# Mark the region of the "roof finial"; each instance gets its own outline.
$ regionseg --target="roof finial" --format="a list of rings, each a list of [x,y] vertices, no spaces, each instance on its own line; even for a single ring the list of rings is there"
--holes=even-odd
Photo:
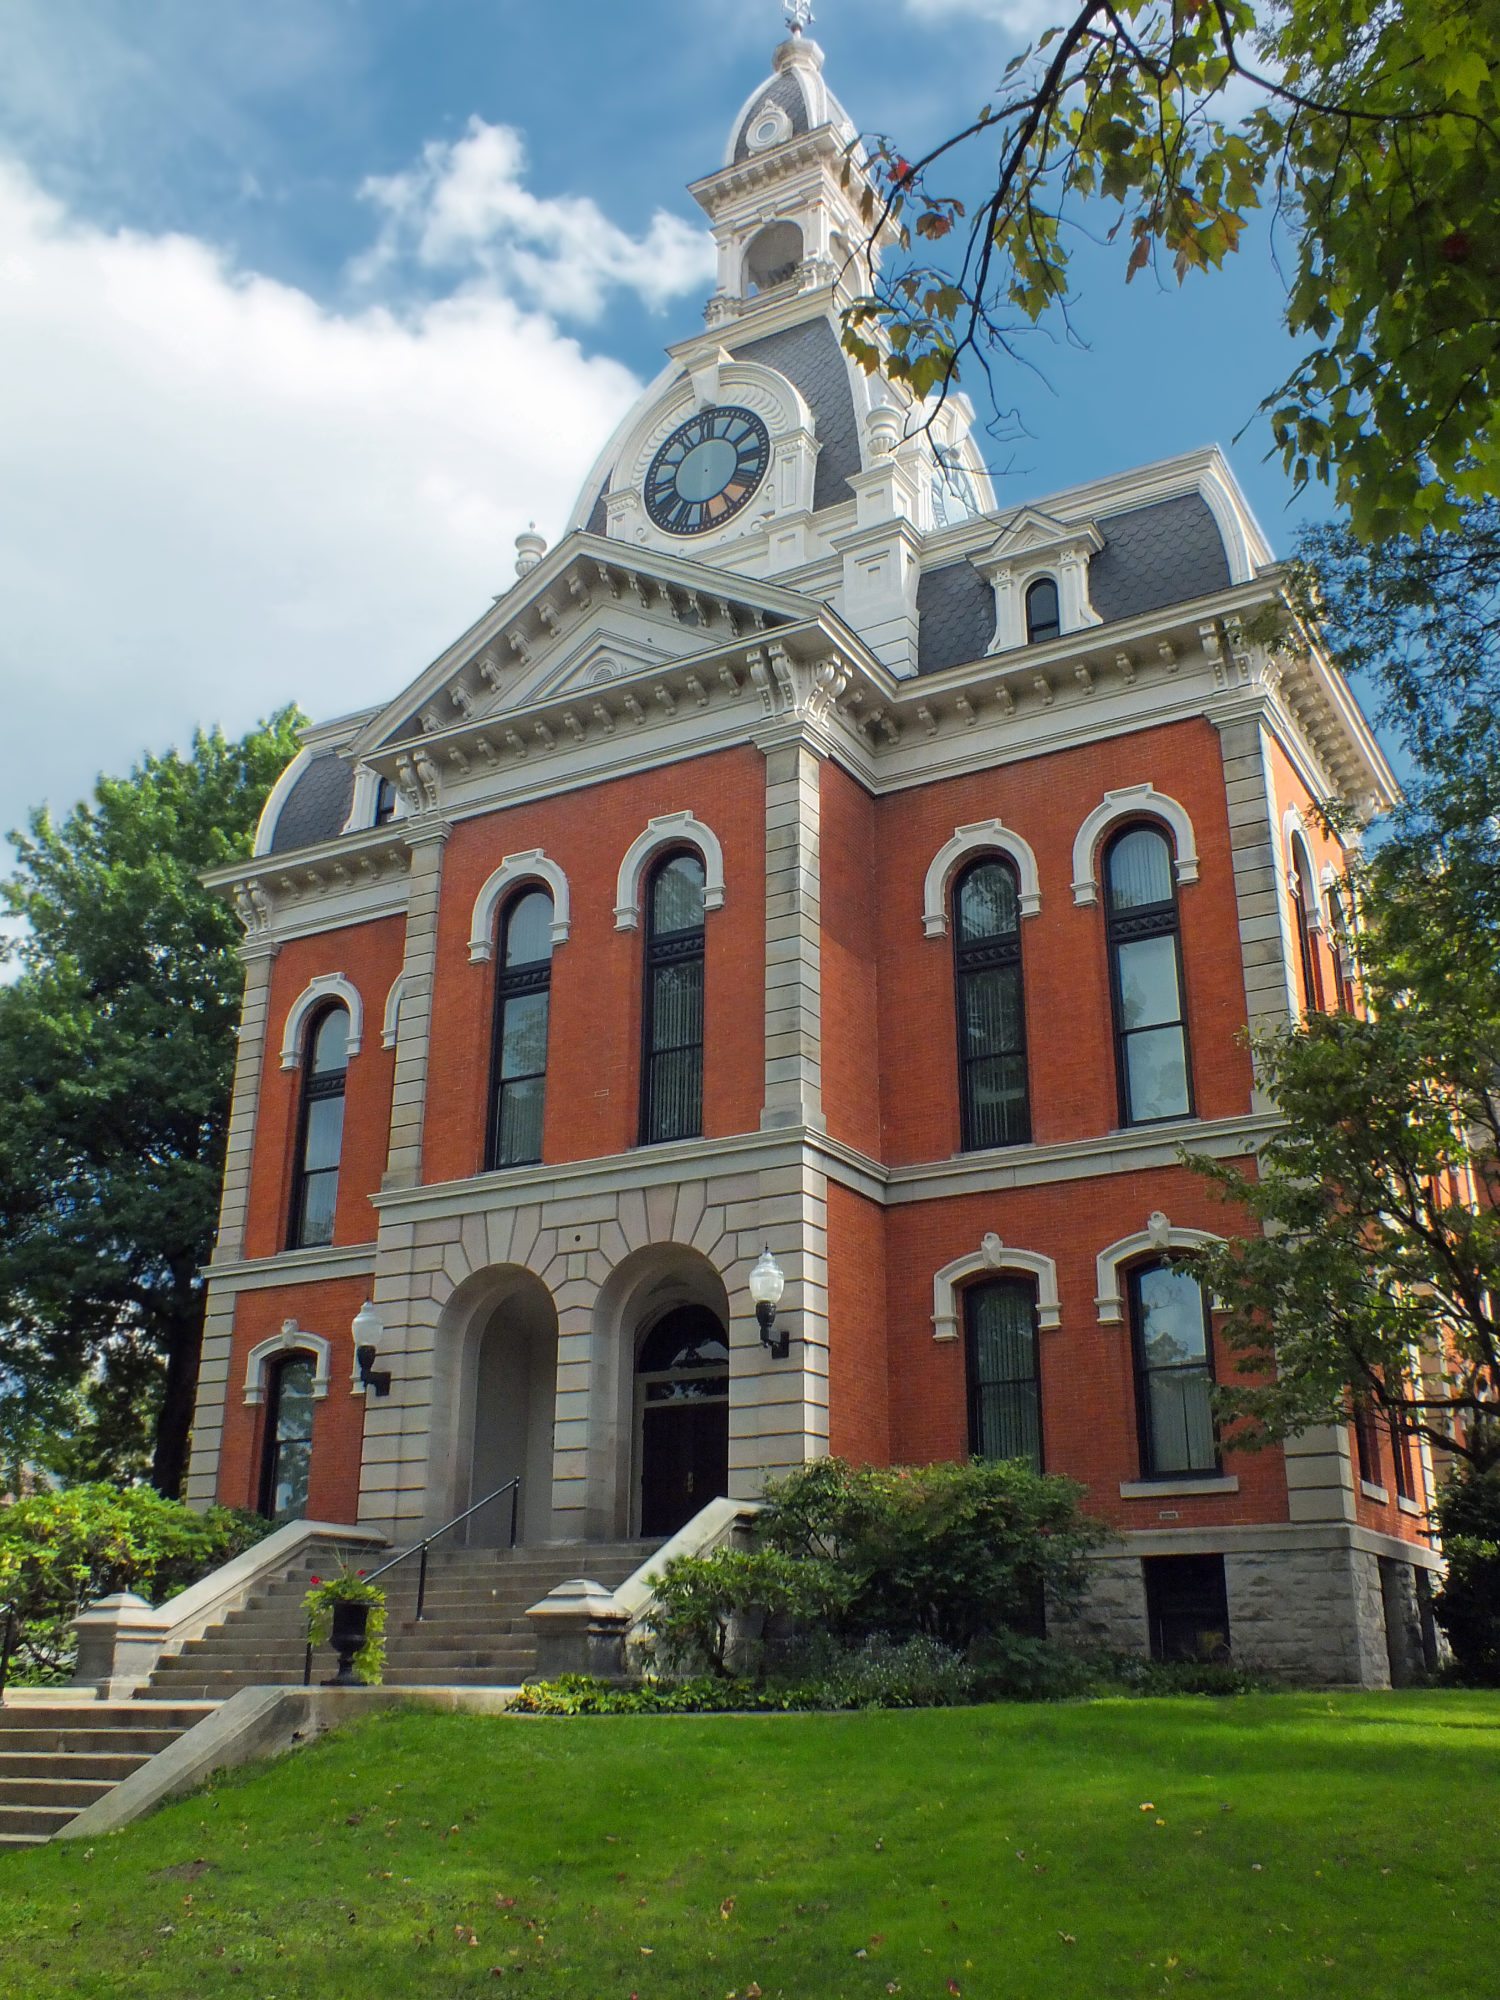
[[[814,18],[811,0],[786,0],[785,10],[788,29],[793,36],[801,36],[804,30]]]

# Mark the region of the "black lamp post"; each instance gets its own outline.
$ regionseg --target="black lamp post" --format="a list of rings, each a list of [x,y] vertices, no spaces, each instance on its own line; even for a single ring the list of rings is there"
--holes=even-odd
[[[748,1284],[760,1329],[760,1336],[771,1357],[778,1360],[788,1358],[790,1335],[785,1329],[775,1330],[776,1310],[785,1288],[785,1275],[766,1246],[750,1274]]]

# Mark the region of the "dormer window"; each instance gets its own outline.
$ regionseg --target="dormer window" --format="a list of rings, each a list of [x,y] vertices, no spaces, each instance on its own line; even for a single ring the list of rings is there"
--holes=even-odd
[[[385,825],[395,818],[397,807],[397,793],[393,782],[388,778],[381,776],[377,782],[372,818],[372,824],[377,827]]]
[[[1025,599],[1026,633],[1028,643],[1040,643],[1059,637],[1061,630],[1059,596],[1056,582],[1050,575],[1036,578],[1027,588]]]

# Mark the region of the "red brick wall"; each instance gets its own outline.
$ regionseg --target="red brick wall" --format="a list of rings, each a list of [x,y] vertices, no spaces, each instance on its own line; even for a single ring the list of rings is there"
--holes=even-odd
[[[363,1428],[364,1399],[351,1394],[354,1344],[350,1326],[370,1288],[370,1279],[364,1276],[241,1293],[236,1308],[217,1497],[223,1504],[254,1509],[259,1502],[268,1405],[246,1406],[244,1399],[247,1358],[252,1347],[277,1334],[288,1319],[332,1342],[329,1394],[315,1406],[308,1519],[348,1524],[357,1520]]]
[[[882,1062],[877,965],[877,876],[871,862],[876,850],[876,805],[862,787],[838,766],[826,761],[821,771],[820,812],[821,1009],[823,1102],[828,1133],[878,1158],[881,1151],[880,1077]]]
[[[1155,1528],[1165,1507],[1180,1528],[1287,1519],[1285,1475],[1279,1452],[1226,1454],[1224,1469],[1241,1480],[1238,1494],[1124,1501],[1118,1485],[1141,1477],[1129,1324],[1100,1325],[1095,1307],[1097,1254],[1111,1243],[1141,1231],[1150,1210],[1161,1208],[1176,1226],[1224,1232],[1227,1214],[1206,1185],[1185,1168],[1166,1168],[1118,1179],[1114,1176],[902,1205],[888,1211],[886,1233],[892,1459],[902,1463],[961,1457],[968,1451],[964,1343],[933,1341],[933,1273],[948,1262],[977,1251],[984,1233],[995,1230],[1007,1244],[1053,1257],[1058,1267],[1061,1325],[1040,1334],[1045,1465],[1088,1486],[1087,1510],[1119,1527]],[[1217,1359],[1220,1375],[1229,1380],[1233,1365],[1221,1351]]]
[[[855,1462],[883,1464],[892,1462],[887,1340],[886,1227],[880,1206],[833,1182],[827,1194],[828,1280],[830,1339],[829,1370],[830,1451]]]
[[[395,1053],[382,1047],[382,1024],[387,995],[403,964],[404,919],[390,918],[286,942],[273,965],[260,1104],[253,1149],[245,1253],[252,1258],[273,1255],[287,1247],[303,1069],[282,1070],[280,1048],[288,1013],[314,977],[341,972],[361,995],[364,1020],[360,1053],[350,1060],[347,1076],[343,1138],[334,1240],[338,1244],[374,1241],[377,1226],[368,1198],[378,1190],[387,1155]]]
[[[1103,907],[1075,907],[1071,891],[1073,842],[1079,825],[1108,790],[1149,781],[1181,803],[1193,821],[1199,855],[1199,881],[1180,891],[1180,910],[1196,1108],[1199,1117],[1218,1118],[1247,1112],[1251,1082],[1248,1054],[1236,1039],[1245,1022],[1245,994],[1231,866],[1222,761],[1217,732],[1204,720],[1173,724],[890,795],[878,801],[881,1062],[886,1159],[895,1164],[945,1157],[960,1148],[952,939],[922,936],[922,883],[933,856],[959,825],[997,816],[1031,845],[1038,859],[1042,912],[1021,922],[1033,1136],[1041,1144],[1096,1136],[1119,1125]]]
[[[553,958],[543,1150],[547,1163],[620,1153],[638,1142],[643,930],[617,932],[613,920],[618,871],[625,852],[653,817],[689,809],[716,833],[724,852],[726,902],[706,919],[704,1126],[708,1138],[757,1130],[764,1093],[765,761],[758,750],[745,746],[458,823],[450,838],[444,861],[424,1149],[424,1177],[429,1183],[466,1177],[482,1170],[496,967],[470,964],[468,946],[474,902],[485,881],[506,854],[541,847],[569,878],[572,933]]]

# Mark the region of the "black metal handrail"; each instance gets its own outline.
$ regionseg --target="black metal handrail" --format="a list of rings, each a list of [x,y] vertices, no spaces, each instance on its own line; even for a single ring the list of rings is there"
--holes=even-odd
[[[415,1555],[420,1558],[415,1622],[423,1622],[428,1568],[428,1550],[433,1543],[467,1521],[489,1504],[509,1492],[511,1499],[509,1546],[514,1549],[517,1539],[519,1502],[522,1480],[518,1475],[481,1499],[413,1545],[363,1577],[364,1582],[373,1583]],[[309,1635],[304,1660],[304,1685],[310,1685],[314,1647]]]
[[[415,1622],[423,1622],[427,1576],[428,1550],[433,1543],[466,1522],[485,1507],[509,1492],[511,1496],[511,1511],[509,1545],[512,1549],[516,1546],[521,1479],[519,1475],[495,1490],[368,1575],[365,1580],[372,1583],[415,1555],[420,1557]]]

